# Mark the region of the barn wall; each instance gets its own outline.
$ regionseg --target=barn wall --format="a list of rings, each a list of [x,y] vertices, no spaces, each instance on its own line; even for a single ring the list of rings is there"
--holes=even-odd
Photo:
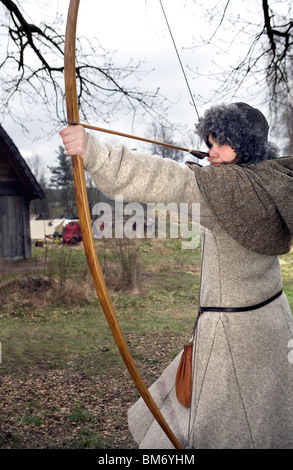
[[[30,212],[29,207],[30,203],[26,200],[24,201],[23,210],[23,233],[24,253],[24,258],[27,259],[31,257],[32,256],[31,247],[30,223]]]
[[[29,214],[29,205],[31,200],[35,198],[44,198],[45,196],[29,168],[12,141],[0,124],[0,259],[12,260],[25,259],[31,257],[30,223]]]
[[[31,253],[29,234],[29,222],[28,213],[24,196],[12,196],[8,195],[4,196],[0,196],[0,259],[18,260],[30,257]],[[27,218],[27,224],[25,221]]]

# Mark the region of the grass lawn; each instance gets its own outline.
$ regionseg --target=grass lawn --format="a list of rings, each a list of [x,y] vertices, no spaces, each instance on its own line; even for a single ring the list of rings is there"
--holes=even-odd
[[[136,447],[128,431],[126,411],[139,395],[121,359],[93,287],[82,247],[63,247],[51,245],[43,248],[33,247],[33,259],[29,262],[21,262],[2,266],[0,301],[1,342],[2,346],[0,418],[0,448],[129,448]],[[97,251],[110,291],[111,300],[132,355],[147,385],[151,384],[169,362],[174,358],[191,334],[196,311],[199,280],[200,248],[192,253],[182,250],[179,240],[152,240],[137,242],[130,249],[138,254],[133,270],[138,274],[131,289],[118,290],[118,284],[125,286],[116,249],[103,242],[97,242]]]

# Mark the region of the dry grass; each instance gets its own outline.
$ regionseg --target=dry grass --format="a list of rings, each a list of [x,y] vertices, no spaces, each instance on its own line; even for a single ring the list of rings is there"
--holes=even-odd
[[[87,281],[77,284],[70,278],[63,283],[47,276],[34,276],[30,275],[25,277],[18,277],[2,283],[0,287],[0,300],[2,307],[5,306],[5,316],[11,315],[15,310],[16,305],[21,312],[22,308],[24,312],[28,309],[46,309],[53,305],[63,304],[67,306],[80,304],[89,303],[93,295],[92,283]]]

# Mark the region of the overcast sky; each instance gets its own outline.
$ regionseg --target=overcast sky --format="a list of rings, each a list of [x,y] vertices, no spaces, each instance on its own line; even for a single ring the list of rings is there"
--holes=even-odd
[[[148,69],[155,69],[145,79],[146,83],[140,84],[147,89],[155,89],[160,86],[160,92],[174,103],[170,110],[169,119],[193,129],[197,119],[196,112],[191,104],[191,100],[161,8],[159,0],[81,0],[78,19],[78,34],[88,38],[97,37],[103,47],[117,51],[114,56],[119,65],[127,63],[132,57],[135,61],[145,59]],[[208,38],[215,30],[220,20],[219,14],[215,19],[215,24],[208,24],[202,16],[203,12],[192,0],[163,0],[163,5],[195,99],[198,104],[198,111],[201,115],[205,108],[216,102],[212,101],[214,82],[210,83],[208,77],[198,79],[191,70],[198,69],[207,74],[211,71],[218,72],[218,68],[214,65],[214,61],[223,68],[229,67],[233,61],[239,59],[247,46],[229,49],[226,55],[220,55],[217,46],[195,49],[191,46],[201,37]],[[49,165],[56,164],[56,152],[61,142],[58,134],[49,140],[44,138],[34,141],[23,135],[21,131],[8,117],[3,120],[3,126],[26,159],[37,153]],[[69,0],[54,0],[36,2],[32,0],[22,0],[21,4],[25,12],[29,12],[31,21],[38,24],[40,20],[49,22],[58,10],[62,16],[65,30]],[[230,13],[235,16],[239,15],[239,29],[242,25],[242,20],[249,16],[255,24],[262,24],[261,2],[254,0],[230,0]],[[131,123],[118,115],[117,121],[112,123],[118,131],[132,133]],[[223,30],[217,38],[229,42],[231,37],[235,36],[235,31]],[[243,89],[234,99],[247,101],[247,91]],[[202,3],[207,7],[217,4],[217,0],[206,0]],[[36,120],[33,131],[37,137],[40,123]],[[140,135],[145,131],[137,122],[136,134]],[[106,141],[111,138],[106,135],[102,139]],[[103,127],[103,123],[94,123]],[[221,102],[220,96],[217,102]]]

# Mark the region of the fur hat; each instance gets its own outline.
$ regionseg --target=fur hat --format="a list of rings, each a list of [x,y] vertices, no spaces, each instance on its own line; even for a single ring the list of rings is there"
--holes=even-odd
[[[263,114],[257,109],[245,103],[240,102],[234,104],[214,106],[207,110],[202,118],[200,118],[196,128],[197,133],[206,143],[209,146],[208,136],[211,134],[216,141],[222,145],[227,144],[232,147],[240,161],[239,163],[253,163],[258,161],[276,158],[278,154],[278,148],[273,144],[268,141],[269,124]]]

